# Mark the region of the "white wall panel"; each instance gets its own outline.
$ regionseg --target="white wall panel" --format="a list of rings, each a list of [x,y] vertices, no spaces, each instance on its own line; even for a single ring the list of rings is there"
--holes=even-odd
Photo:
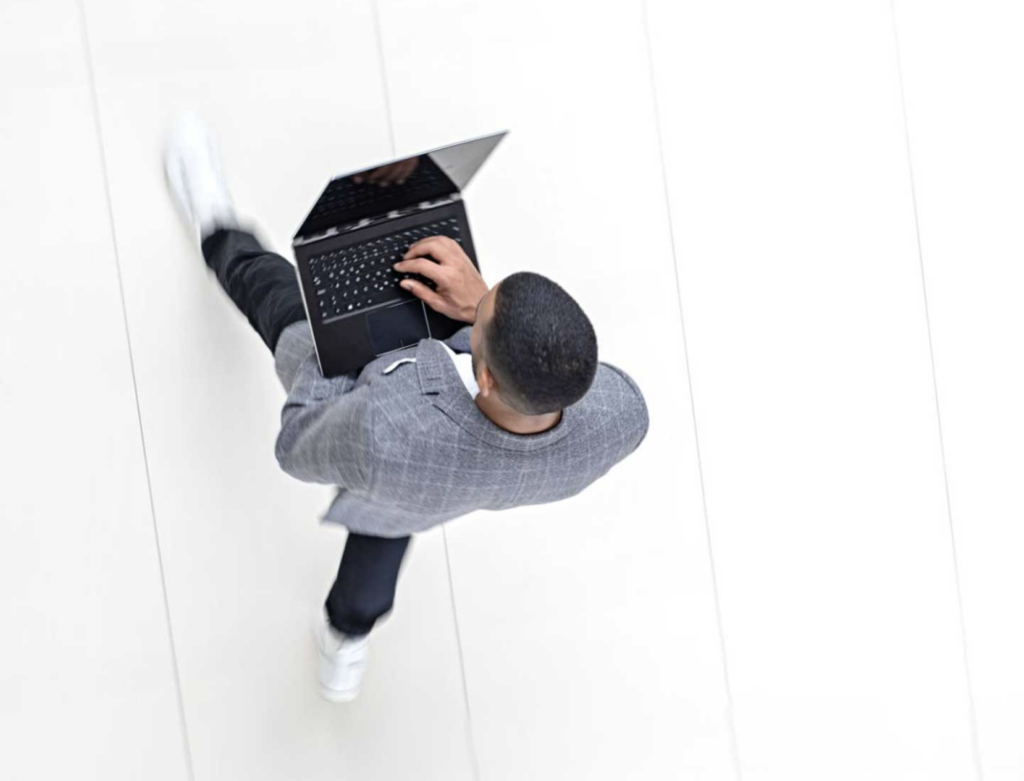
[[[1024,99],[1023,7],[1016,2],[900,2],[894,6],[901,49],[908,120],[949,484],[982,765],[986,781],[1015,781],[1024,777],[1024,573],[1024,494],[1020,482],[1024,469],[1024,317],[1024,238],[1020,230],[1024,213]]]
[[[135,395],[84,46],[75,2],[32,3],[18,0],[0,6],[0,221],[5,241],[0,288],[0,697],[0,778],[187,779],[188,768]]]
[[[748,779],[959,779],[973,776],[968,702],[955,581],[891,20],[885,0],[840,5],[809,2],[684,4],[651,0],[650,19],[692,381],[743,778]]]

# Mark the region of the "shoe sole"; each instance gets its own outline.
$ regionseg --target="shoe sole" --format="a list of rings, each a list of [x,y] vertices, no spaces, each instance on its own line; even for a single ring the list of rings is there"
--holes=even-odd
[[[333,703],[350,702],[356,699],[360,690],[343,691],[327,688],[323,684],[319,684],[318,689],[321,696],[327,700]]]

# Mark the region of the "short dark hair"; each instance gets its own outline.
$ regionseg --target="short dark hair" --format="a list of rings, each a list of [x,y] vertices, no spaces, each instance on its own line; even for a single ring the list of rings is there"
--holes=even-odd
[[[500,281],[494,295],[492,316],[484,329],[484,360],[497,381],[499,398],[522,415],[540,415],[558,411],[582,398],[592,385],[598,367],[598,348],[596,334],[590,320],[575,300],[559,285],[546,277],[532,272],[516,272]]]

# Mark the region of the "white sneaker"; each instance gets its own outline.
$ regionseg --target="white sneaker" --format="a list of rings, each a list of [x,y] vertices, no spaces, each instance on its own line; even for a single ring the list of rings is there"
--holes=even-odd
[[[319,656],[318,671],[319,692],[324,698],[333,702],[345,702],[354,700],[359,693],[365,667],[369,635],[353,638],[338,632],[330,625],[325,606],[321,607],[314,622],[314,635]]]
[[[199,243],[219,227],[237,227],[237,221],[232,200],[223,177],[219,153],[213,133],[203,120],[193,112],[187,112],[178,116],[171,126],[165,148],[165,172],[168,184],[181,214]]]

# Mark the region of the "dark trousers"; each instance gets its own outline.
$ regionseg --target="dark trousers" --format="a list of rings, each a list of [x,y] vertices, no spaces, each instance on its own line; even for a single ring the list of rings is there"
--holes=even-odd
[[[281,333],[288,325],[306,318],[295,267],[282,257],[265,249],[251,233],[234,229],[221,229],[202,241],[202,251],[207,264],[214,272],[221,285],[273,354]],[[340,632],[354,636],[369,633],[376,621],[392,609],[399,569],[411,537],[393,538],[374,537],[349,532],[336,579],[324,604],[332,626]]]

